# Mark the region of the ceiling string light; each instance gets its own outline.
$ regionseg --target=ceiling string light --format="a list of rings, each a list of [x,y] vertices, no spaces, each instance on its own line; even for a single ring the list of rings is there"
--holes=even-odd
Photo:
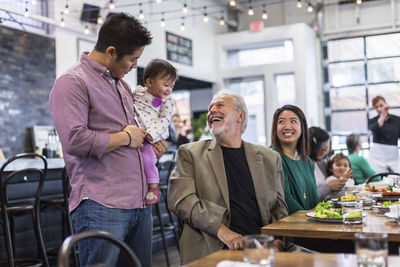
[[[85,25],[84,30],[85,31],[83,31],[85,35],[88,35],[90,33],[88,25]]]
[[[249,0],[249,4],[248,15],[253,16],[254,15],[254,11],[251,5],[251,0]]]
[[[68,0],[66,0],[66,3],[64,9],[64,14],[69,14],[69,9]]]
[[[97,24],[102,24],[103,23],[103,19],[101,15],[99,15],[97,19]]]
[[[161,0],[156,0],[156,3],[161,3],[163,1]]]
[[[29,17],[30,13],[29,15],[28,5],[28,1],[25,1],[25,8],[24,15],[25,17]]]
[[[363,4],[362,3],[362,0],[356,0],[356,4],[359,5]]]
[[[60,25],[61,27],[65,27],[66,25],[64,18],[64,12],[61,12],[61,16]]]
[[[144,15],[142,8],[142,3],[139,3],[139,9],[140,7],[139,15],[139,19],[143,20],[145,16]]]
[[[164,17],[164,12],[162,12],[162,16],[160,24],[161,27],[165,27],[166,25],[166,23]]]
[[[31,1],[32,5],[36,5],[36,0],[33,0]]]
[[[302,8],[302,1],[301,0],[297,0],[297,8]]]
[[[229,2],[230,6],[236,6],[236,1],[234,0],[230,0],[230,4]]]
[[[185,31],[184,17],[182,17],[182,21],[180,26],[180,30],[182,31]]]
[[[113,0],[110,0],[109,3],[108,7],[109,5],[109,9],[115,9],[115,5]]]
[[[266,11],[266,5],[265,4],[261,5],[263,6],[262,19],[265,20],[268,18],[268,15]]]
[[[188,7],[186,2],[185,0],[182,10],[183,13],[187,13],[188,11]]]
[[[224,12],[222,9],[221,13],[221,17],[219,23],[221,26],[225,25]]]
[[[310,2],[307,7],[307,12],[309,12],[309,13],[313,12],[313,7]]]
[[[207,8],[205,5],[204,7],[203,22],[208,22],[209,20],[207,12]]]

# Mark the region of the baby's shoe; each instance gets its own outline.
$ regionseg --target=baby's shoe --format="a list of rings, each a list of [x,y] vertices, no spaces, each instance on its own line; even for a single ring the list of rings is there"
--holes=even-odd
[[[145,204],[148,205],[152,205],[156,203],[160,200],[160,191],[158,187],[156,188],[149,188],[149,189],[145,197]]]

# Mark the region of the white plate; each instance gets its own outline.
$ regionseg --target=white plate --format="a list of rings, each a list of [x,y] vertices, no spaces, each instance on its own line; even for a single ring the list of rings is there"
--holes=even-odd
[[[342,223],[342,218],[323,218],[315,217],[315,212],[309,212],[305,214],[307,215],[305,216],[310,217],[317,221],[322,222],[338,223]]]
[[[384,214],[386,216],[393,219],[397,219],[396,218],[391,212],[388,212]]]

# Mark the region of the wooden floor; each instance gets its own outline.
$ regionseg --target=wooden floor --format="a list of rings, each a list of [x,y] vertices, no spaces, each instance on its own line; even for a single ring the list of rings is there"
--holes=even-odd
[[[154,252],[153,254],[152,263],[153,261],[152,267],[167,267],[164,251],[162,248],[161,250]],[[177,246],[170,246],[168,250],[169,257],[170,267],[176,267],[180,266],[180,263],[178,251],[176,247]]]

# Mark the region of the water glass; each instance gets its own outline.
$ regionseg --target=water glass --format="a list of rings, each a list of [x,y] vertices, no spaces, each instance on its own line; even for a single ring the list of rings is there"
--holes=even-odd
[[[243,250],[244,261],[249,263],[258,265],[263,266],[274,267],[274,237],[269,235],[261,234],[257,234],[255,235],[247,235],[243,237],[243,246],[244,252]]]
[[[347,204],[342,204],[342,213],[343,223],[346,224],[362,224],[363,216],[363,204],[361,199],[355,201],[354,207],[346,205]]]
[[[391,205],[389,206],[391,217],[394,218],[397,222],[399,227],[400,225],[400,204],[393,204],[395,205]]]
[[[381,233],[355,233],[355,248],[357,256],[357,267],[384,267],[388,266],[387,260],[388,256],[388,249],[387,234]]]

